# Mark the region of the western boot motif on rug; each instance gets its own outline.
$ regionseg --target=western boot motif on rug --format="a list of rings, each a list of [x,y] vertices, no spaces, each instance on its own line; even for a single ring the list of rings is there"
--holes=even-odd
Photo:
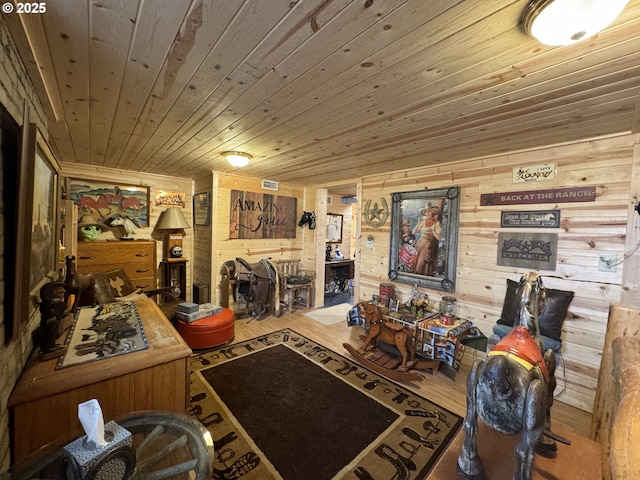
[[[221,420],[207,423],[216,447],[217,458],[214,467],[213,479],[268,480],[420,480],[426,477],[463,424],[461,417],[396,383],[289,329],[286,329],[232,345],[200,352],[192,357],[191,393],[192,413],[203,422],[215,418]]]

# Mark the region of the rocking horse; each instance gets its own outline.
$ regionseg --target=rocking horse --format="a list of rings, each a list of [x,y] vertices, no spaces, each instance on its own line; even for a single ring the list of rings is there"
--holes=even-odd
[[[530,480],[535,452],[551,458],[556,456],[556,446],[554,438],[567,442],[550,432],[550,413],[555,385],[555,357],[552,350],[543,351],[538,322],[538,317],[543,308],[546,291],[541,279],[535,272],[530,272],[521,278],[517,291],[519,295],[519,324],[490,351],[485,361],[476,360],[469,374],[467,384],[467,411],[464,423],[465,437],[457,463],[458,469],[466,478],[477,479],[485,478],[477,447],[478,417],[490,428],[501,433],[512,435],[522,433],[522,438],[516,448],[516,463],[513,480]]]
[[[343,343],[344,347],[358,362],[383,375],[398,381],[422,381],[424,377],[412,369],[421,368],[435,369],[438,363],[433,361],[425,362],[416,360],[413,330],[398,323],[388,322],[383,319],[380,307],[370,303],[358,303],[357,307],[365,321],[365,326],[369,335],[360,337],[363,342],[362,346],[357,349],[347,343]],[[399,356],[387,349],[379,348],[378,341],[393,347],[399,352]]]
[[[387,322],[383,320],[380,308],[376,305],[369,303],[360,303],[357,307],[363,310],[367,328],[369,332],[362,346],[358,349],[360,353],[364,354],[370,345],[375,345],[378,340],[394,346],[398,349],[402,357],[402,364],[396,369],[402,373],[408,371],[407,365],[408,355],[408,351],[410,354],[409,360],[414,362],[415,356],[415,351],[412,332],[408,328],[396,323]]]

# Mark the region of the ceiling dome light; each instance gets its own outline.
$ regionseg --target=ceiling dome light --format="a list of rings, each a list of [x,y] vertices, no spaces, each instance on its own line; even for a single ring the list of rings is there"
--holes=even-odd
[[[249,164],[249,160],[253,157],[246,153],[234,151],[228,151],[221,154],[226,157],[227,161],[233,166],[239,168],[243,167]]]
[[[524,14],[523,21],[525,31],[542,43],[551,46],[569,45],[590,38],[610,25],[618,16],[630,0],[533,0],[527,7]]]

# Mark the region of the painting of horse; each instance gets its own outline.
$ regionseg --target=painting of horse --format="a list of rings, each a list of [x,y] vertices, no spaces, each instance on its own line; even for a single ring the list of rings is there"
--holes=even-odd
[[[104,223],[115,215],[123,215],[144,227],[149,226],[149,201],[150,191],[149,187],[143,186],[115,185],[111,183],[81,179],[70,179],[69,197],[78,207],[80,214],[89,214],[99,223]]]

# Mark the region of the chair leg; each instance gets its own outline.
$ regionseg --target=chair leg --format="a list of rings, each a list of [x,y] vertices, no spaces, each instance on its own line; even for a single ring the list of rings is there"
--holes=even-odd
[[[295,297],[295,290],[289,290],[288,293],[288,309],[289,313],[292,313],[293,304]]]

